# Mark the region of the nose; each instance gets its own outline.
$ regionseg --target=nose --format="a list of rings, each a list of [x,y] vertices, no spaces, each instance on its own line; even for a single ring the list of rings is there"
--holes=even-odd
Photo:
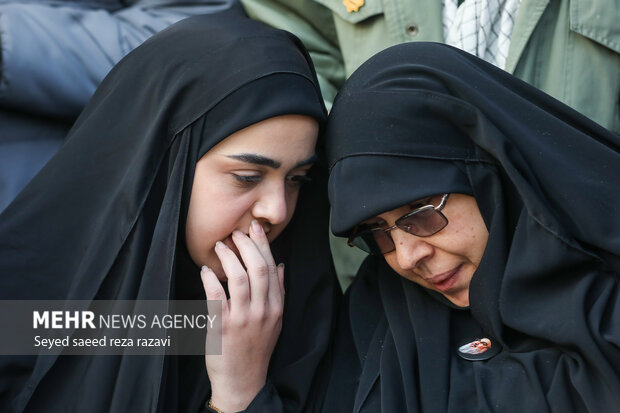
[[[254,205],[252,211],[253,218],[265,220],[272,225],[277,225],[283,223],[287,219],[288,213],[288,208],[285,190],[284,187],[273,187],[269,188],[266,188]]]
[[[422,261],[430,257],[434,254],[434,247],[421,238],[398,229],[396,229],[390,232],[395,246],[395,251],[398,265],[404,270],[413,270]]]

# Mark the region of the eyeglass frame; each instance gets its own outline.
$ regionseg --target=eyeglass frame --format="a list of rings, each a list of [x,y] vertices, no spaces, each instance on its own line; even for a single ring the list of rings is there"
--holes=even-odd
[[[440,202],[437,206],[429,204],[419,207],[395,220],[395,224],[388,228],[374,228],[366,229],[360,232],[357,232],[357,226],[354,230],[353,234],[348,238],[347,243],[350,247],[356,247],[372,255],[379,255],[372,251],[367,251],[353,243],[353,239],[359,236],[360,233],[366,232],[383,231],[391,239],[392,239],[389,234],[393,229],[398,228],[412,235],[420,237],[429,237],[443,230],[449,223],[449,221],[441,211],[445,208],[450,193],[444,193]],[[431,208],[445,219],[445,225],[430,234],[424,235],[418,235],[398,226],[397,222],[429,209]],[[395,246],[393,239],[394,249],[386,252],[381,252],[381,256],[395,250]]]

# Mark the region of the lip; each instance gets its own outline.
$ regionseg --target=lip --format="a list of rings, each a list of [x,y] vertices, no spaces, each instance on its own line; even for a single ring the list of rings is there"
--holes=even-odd
[[[463,264],[459,264],[458,266],[446,272],[439,274],[433,276],[433,277],[426,279],[426,281],[432,284],[434,288],[441,292],[444,292],[450,290],[456,282],[460,274],[460,270]]]

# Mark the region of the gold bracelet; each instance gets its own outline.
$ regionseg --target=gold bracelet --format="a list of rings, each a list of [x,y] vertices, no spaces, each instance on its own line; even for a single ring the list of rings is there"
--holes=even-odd
[[[218,413],[224,413],[223,411],[218,408],[214,405],[213,404],[211,399],[210,398],[208,405],[209,408],[216,411]]]

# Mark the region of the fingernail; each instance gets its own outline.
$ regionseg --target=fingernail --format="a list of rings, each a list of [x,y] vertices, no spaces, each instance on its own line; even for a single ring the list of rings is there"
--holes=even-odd
[[[251,223],[252,228],[256,235],[263,233],[263,229],[262,227],[258,222],[257,220],[252,220]]]
[[[227,248],[225,244],[223,242],[219,241],[217,241],[215,245],[216,249],[225,249]]]
[[[205,273],[209,271],[209,268],[205,265],[203,265],[201,269],[201,272]]]
[[[232,235],[236,238],[240,238],[244,235],[241,231],[235,230]]]
[[[278,267],[284,269],[285,265],[284,263],[280,263],[279,265],[278,263]]]

